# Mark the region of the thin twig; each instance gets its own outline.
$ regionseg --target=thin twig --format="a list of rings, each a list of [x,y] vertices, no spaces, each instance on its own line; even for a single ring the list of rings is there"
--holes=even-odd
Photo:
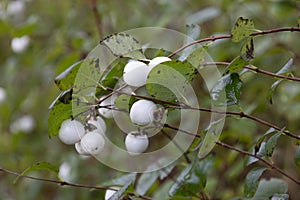
[[[194,41],[183,46],[171,53],[168,57],[172,57],[186,48],[193,45],[201,43],[210,41],[214,41],[224,39],[228,39],[232,38],[232,35],[224,35],[220,36],[214,36],[207,38],[202,39]],[[268,34],[282,32],[288,31],[291,32],[300,32],[300,28],[298,27],[285,27],[283,28],[277,28],[268,30],[260,31],[255,32],[250,35],[251,36],[265,35]]]
[[[95,20],[96,25],[99,37],[99,39],[102,39],[103,35],[103,31],[102,26],[101,18],[97,8],[97,0],[91,0],[91,9],[92,9]]]
[[[235,147],[219,141],[217,141],[216,144],[218,145],[226,148],[237,152],[245,155],[253,157],[259,160],[273,169],[280,173],[286,177],[299,185],[300,185],[300,180],[298,180],[293,177],[285,172],[281,169],[276,166],[270,162],[264,159],[263,158],[256,155],[243,150],[239,149]]]
[[[250,65],[244,66],[245,69],[248,69],[256,72],[259,73],[274,77],[288,80],[296,81],[300,82],[300,78],[296,77],[286,76],[278,74],[273,73],[268,71],[257,68]],[[203,62],[200,64],[204,66],[211,65],[226,65],[226,66],[230,64],[229,62]]]
[[[224,143],[220,141],[216,141],[216,144],[231,150],[233,150],[242,154],[253,157],[259,160],[264,163],[270,167],[283,175],[299,185],[300,185],[300,180],[298,180],[294,178],[290,175],[285,172],[272,163],[259,156],[243,150],[237,148],[228,144]],[[185,131],[183,131],[174,127],[167,125],[169,126],[165,126],[174,130],[177,129],[179,132],[188,133],[188,135],[193,135],[198,138],[201,137],[199,134],[195,134]]]
[[[109,187],[99,186],[90,185],[75,183],[68,182],[51,179],[40,178],[26,175],[21,175],[20,173],[9,170],[2,168],[0,168],[0,172],[1,172],[14,175],[17,176],[21,176],[21,177],[34,180],[39,181],[50,183],[54,183],[59,185],[62,186],[69,186],[74,187],[91,189],[104,190],[112,190],[116,191],[119,190],[113,187]],[[142,199],[148,200],[152,200],[152,198],[147,196],[142,195],[138,195],[134,193],[129,193],[127,194],[133,195]]]

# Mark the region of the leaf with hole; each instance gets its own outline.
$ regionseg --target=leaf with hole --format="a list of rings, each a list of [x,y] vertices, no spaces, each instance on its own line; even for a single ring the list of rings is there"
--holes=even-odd
[[[232,39],[233,42],[238,42],[245,38],[249,37],[254,31],[255,30],[254,25],[254,24],[253,20],[249,19],[244,19],[243,17],[239,17],[236,22],[234,26],[231,31]]]
[[[249,37],[245,42],[242,47],[240,53],[241,58],[247,62],[250,62],[253,58],[254,60],[254,50],[253,37]]]
[[[227,74],[235,72],[240,69],[241,69],[245,66],[249,64],[250,63],[245,60],[240,56],[237,57],[233,60],[231,62],[226,68],[224,74],[222,75],[227,75]]]
[[[239,77],[239,74],[235,73],[231,74],[229,74],[222,77],[211,90],[211,97],[214,104],[218,106],[226,106],[238,104],[241,94],[242,86],[242,82]]]

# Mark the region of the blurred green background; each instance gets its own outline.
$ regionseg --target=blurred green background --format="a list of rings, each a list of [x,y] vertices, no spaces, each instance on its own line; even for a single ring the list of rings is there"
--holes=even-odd
[[[0,167],[19,172],[39,161],[47,161],[58,166],[63,165],[65,170],[70,171],[68,179],[74,182],[95,185],[114,177],[118,173],[93,159],[82,159],[72,147],[62,144],[57,138],[49,139],[47,132],[47,123],[48,107],[59,93],[53,81],[56,75],[75,62],[85,57],[102,38],[113,33],[145,26],[168,28],[184,32],[186,23],[195,23],[201,27],[201,38],[222,34],[229,34],[232,27],[238,17],[250,18],[254,20],[257,29],[297,26],[297,18],[300,14],[300,1],[285,1],[275,0],[259,1],[235,0],[237,1],[221,0],[200,1],[196,0],[101,0],[95,1],[99,14],[102,30],[100,37],[96,25],[95,14],[92,9],[93,0],[20,0],[16,1],[2,0],[0,4],[0,88]],[[287,126],[290,131],[298,134],[300,129],[300,88],[298,83],[284,82],[277,90],[273,100],[274,104],[270,105],[267,100],[267,93],[274,79],[263,75],[252,75],[243,76],[244,86],[241,103],[245,111],[252,110],[254,115],[261,117],[281,127]],[[13,185],[14,176],[0,173],[0,199],[103,199],[103,191],[65,187],[26,179],[22,179]],[[290,58],[294,58],[294,75],[300,77],[300,46],[299,33],[284,32],[255,38],[255,58],[252,64],[276,73]],[[212,198],[229,198],[243,195],[242,184],[246,172],[243,168],[243,156],[217,147],[215,151],[219,160],[209,178],[208,191]],[[250,148],[255,138],[269,129],[245,119],[228,118],[222,139],[246,150]],[[293,154],[297,147],[289,138],[284,137],[279,141],[274,160],[278,165],[300,180],[300,170],[293,162]],[[229,41],[218,42],[208,51],[215,61],[225,61],[229,62],[239,54],[240,45]],[[290,186],[289,191],[292,199],[300,196],[300,187],[287,180]],[[51,172],[35,172],[30,174],[46,178],[56,178]]]

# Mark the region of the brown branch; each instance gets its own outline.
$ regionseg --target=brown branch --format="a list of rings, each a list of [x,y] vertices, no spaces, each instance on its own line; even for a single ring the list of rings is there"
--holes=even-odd
[[[228,39],[232,38],[232,35],[224,35],[222,36],[213,36],[211,37],[198,40],[195,41],[190,43],[183,46],[171,53],[168,57],[172,57],[186,48],[195,44],[197,44],[210,41],[214,41],[224,39]],[[300,32],[300,28],[298,27],[285,27],[283,28],[277,28],[268,30],[260,31],[255,32],[250,35],[251,36],[256,36],[269,34],[274,33],[289,31],[290,32]]]
[[[299,186],[300,184],[300,180],[298,180],[294,178],[290,175],[272,163],[259,156],[243,150],[237,148],[228,144],[224,143],[220,141],[217,141],[216,144],[231,150],[233,150],[239,153],[249,156],[253,157],[259,160],[270,167],[289,179],[298,184]],[[195,136],[195,137],[199,138],[202,137],[198,134],[195,134],[185,131],[179,129],[175,127],[168,125],[164,127],[170,128],[173,130],[178,130],[176,131],[182,132],[186,134]]]
[[[296,81],[300,82],[300,78],[296,77],[286,76],[277,74],[264,70],[248,65],[243,67],[246,69],[248,69],[256,72],[259,73],[274,77],[288,80]],[[226,66],[230,64],[229,62],[203,62],[200,64],[204,66],[211,65],[226,65]]]
[[[98,31],[99,39],[102,39],[103,35],[103,31],[102,26],[101,18],[97,8],[97,0],[90,0],[91,2],[91,9],[92,9],[95,21],[97,30]]]
[[[133,94],[129,94],[125,92],[115,90],[111,88],[106,87],[106,89],[110,91],[114,91],[119,94],[123,94],[142,99],[150,100],[155,102],[158,103],[169,104],[169,106],[165,106],[165,108],[183,109],[187,109],[196,110],[204,112],[217,113],[227,115],[232,115],[239,116],[242,118],[246,118],[257,122],[261,124],[275,129],[275,130],[282,131],[282,128],[279,127],[271,123],[264,120],[242,112],[233,112],[225,111],[227,112],[213,110],[208,108],[202,108],[194,107],[187,105],[183,104],[179,104],[171,102],[160,100],[151,97],[147,97],[139,95]],[[298,140],[300,140],[300,136],[298,136],[286,130],[284,130],[283,133],[288,136],[289,136]]]
[[[33,180],[44,182],[57,184],[60,186],[69,186],[74,187],[91,189],[104,190],[112,190],[117,191],[118,189],[111,187],[98,186],[82,184],[68,182],[51,179],[40,178],[26,175],[21,175],[20,173],[12,171],[2,168],[0,168],[0,172],[1,172],[14,175],[17,176],[21,176],[21,177]],[[152,198],[147,196],[142,195],[138,195],[134,193],[129,193],[127,194],[133,195],[142,199],[148,200],[152,200]]]
[[[243,150],[239,149],[235,147],[219,141],[217,141],[216,144],[223,147],[237,152],[245,155],[253,157],[259,160],[265,164],[278,172],[284,176],[291,180],[299,185],[300,185],[300,180],[298,180],[293,177],[285,172],[281,169],[277,167],[277,166],[266,160],[261,157],[260,157],[256,155]]]

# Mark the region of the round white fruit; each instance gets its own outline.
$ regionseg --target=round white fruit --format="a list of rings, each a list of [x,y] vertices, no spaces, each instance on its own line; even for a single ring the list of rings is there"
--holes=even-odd
[[[148,65],[150,69],[150,70],[155,67],[155,66],[164,62],[170,61],[172,60],[168,57],[166,57],[160,56],[162,57],[156,57],[151,60]]]
[[[130,111],[130,118],[133,123],[140,125],[146,125],[152,123],[152,122],[154,118],[154,112],[157,108],[156,104],[151,101],[147,100],[139,100],[133,104]]]
[[[104,134],[106,131],[106,124],[104,120],[99,116],[97,116],[96,119],[92,119],[88,120],[88,124],[90,124],[96,127],[96,131],[97,130],[102,134]]]
[[[85,155],[91,155],[86,151],[85,150],[81,145],[81,142],[77,142],[76,144],[75,142],[75,148],[78,154]]]
[[[80,122],[76,120],[67,119],[69,120],[65,120],[61,125],[59,132],[59,139],[64,143],[69,145],[74,144],[80,141],[80,139],[84,136],[85,132],[85,130],[84,125]]]
[[[84,152],[88,152],[89,154],[94,155],[99,154],[104,147],[105,143],[104,139],[101,133],[97,132],[97,130],[95,130],[90,132],[89,132],[85,134],[82,138],[80,143],[82,148]]]
[[[132,133],[127,134],[126,138],[125,139],[125,145],[127,150],[130,155],[138,155],[144,152],[147,148],[149,144],[149,140],[147,136],[145,135],[136,135],[131,132]]]
[[[113,116],[113,109],[110,108],[114,108],[114,104],[117,97],[118,96],[112,95],[113,96],[109,97],[100,103],[100,108],[98,110],[101,115],[106,118],[112,118]],[[101,108],[101,106],[106,106],[109,108]],[[103,97],[101,98],[100,99],[100,100],[105,98],[107,97]]]
[[[134,60],[127,63],[124,69],[123,78],[126,83],[131,86],[136,87],[140,87],[145,85],[149,69],[149,68],[145,63],[138,61]]]

